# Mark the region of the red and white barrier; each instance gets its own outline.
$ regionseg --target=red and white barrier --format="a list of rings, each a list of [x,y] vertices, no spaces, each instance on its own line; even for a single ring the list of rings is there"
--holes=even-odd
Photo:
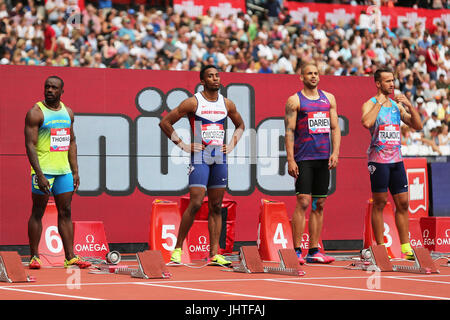
[[[56,205],[53,200],[49,200],[44,214],[42,220],[42,232],[38,248],[39,252],[40,259],[43,266],[63,266],[64,264],[65,254],[63,246],[63,243],[58,231],[58,215]]]
[[[109,246],[107,240],[105,231],[104,226],[102,221],[73,221],[74,241],[74,253],[82,257],[89,257],[94,258],[101,259],[105,260],[107,255],[109,251]]]
[[[450,252],[450,217],[427,217],[419,219],[420,221],[422,232],[424,247],[431,251],[444,252]]]
[[[165,263],[170,261],[171,252],[175,249],[179,227],[181,220],[181,214],[177,203],[172,201],[162,200],[156,199],[158,200],[153,201],[150,223],[149,238],[149,250],[161,250]],[[191,261],[186,240],[184,241],[182,249],[183,253],[181,259],[183,263],[190,263]]]
[[[284,202],[267,200],[262,198],[260,208],[260,214],[259,218],[257,244],[260,255],[263,260],[270,261],[279,261],[280,259],[278,253],[279,249],[293,248],[292,230]]]
[[[401,247],[399,238],[395,223],[395,215],[393,207],[391,203],[388,201],[383,211],[384,231],[384,242],[387,249],[388,253],[391,258],[401,258]],[[364,226],[364,249],[374,245],[377,245],[374,234],[372,228],[371,220],[371,216],[373,204],[373,200],[371,199],[367,202],[367,207]]]

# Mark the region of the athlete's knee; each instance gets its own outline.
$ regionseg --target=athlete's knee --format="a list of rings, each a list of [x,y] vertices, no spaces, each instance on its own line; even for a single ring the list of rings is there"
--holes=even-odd
[[[221,210],[222,204],[220,200],[216,200],[212,201],[210,200],[208,203],[209,210],[210,214],[220,214],[221,212]]]
[[[59,205],[57,209],[58,209],[58,218],[61,219],[71,219],[71,207],[70,202],[69,204],[65,204]]]
[[[326,198],[313,198],[312,201],[311,210],[312,208],[311,213],[320,214],[324,213],[323,212]]]
[[[304,211],[308,209],[311,202],[311,198],[307,196],[303,196],[299,195],[297,197],[297,201],[296,203],[297,207]]]
[[[387,197],[373,197],[373,208],[377,210],[381,210],[382,211],[385,207],[387,203]]]
[[[195,215],[200,209],[203,203],[203,200],[201,199],[191,199],[189,205],[191,214]]]
[[[409,205],[408,198],[406,197],[402,197],[396,201],[396,212],[403,213],[408,213],[409,215]]]

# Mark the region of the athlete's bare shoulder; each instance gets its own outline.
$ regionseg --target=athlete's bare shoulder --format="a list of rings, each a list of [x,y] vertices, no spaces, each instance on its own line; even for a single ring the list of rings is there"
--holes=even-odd
[[[294,95],[289,96],[286,102],[285,108],[287,112],[289,108],[290,111],[298,111],[298,110],[300,107],[300,102],[299,98],[297,94],[292,94]]]
[[[236,110],[236,106],[234,102],[231,100],[225,97],[224,96],[224,100],[226,108],[228,111],[229,112],[235,110]]]
[[[334,95],[332,93],[322,90],[323,93],[327,98],[331,104],[335,104],[336,103],[336,99]]]
[[[26,122],[26,123],[30,124],[35,123],[41,123],[39,122],[43,121],[43,113],[37,103],[34,105],[28,111],[25,118]]]

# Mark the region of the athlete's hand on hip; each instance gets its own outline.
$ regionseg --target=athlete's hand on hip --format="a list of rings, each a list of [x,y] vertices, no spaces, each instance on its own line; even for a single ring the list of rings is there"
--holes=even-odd
[[[76,192],[79,186],[80,182],[79,174],[78,173],[74,173],[72,174],[73,176],[73,182],[74,188],[74,192]]]
[[[223,144],[221,148],[221,152],[225,154],[229,154],[234,148],[234,145],[230,144]]]
[[[39,189],[43,192],[47,194],[50,194],[50,184],[47,178],[43,175],[37,175],[37,181]]]
[[[189,153],[194,152],[199,152],[205,149],[205,146],[201,143],[193,142],[195,143],[187,144],[182,143],[184,144],[180,148]]]
[[[289,161],[288,162],[288,174],[296,179],[297,179],[298,175],[299,175],[299,171],[297,163],[293,160]]]
[[[332,154],[329,159],[328,166],[329,169],[333,169],[337,166],[338,162],[338,156],[334,154]]]

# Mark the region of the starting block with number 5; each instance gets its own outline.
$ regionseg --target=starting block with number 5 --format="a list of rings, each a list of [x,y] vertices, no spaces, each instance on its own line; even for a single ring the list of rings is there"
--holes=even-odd
[[[91,270],[90,274],[91,273],[96,274],[118,274],[129,275],[134,278],[151,279],[165,278],[169,278],[173,275],[168,271],[162,255],[161,251],[157,250],[147,250],[142,252],[138,252],[136,256],[138,264],[138,268],[130,268],[125,265],[109,265],[105,264],[97,266],[97,270]]]

